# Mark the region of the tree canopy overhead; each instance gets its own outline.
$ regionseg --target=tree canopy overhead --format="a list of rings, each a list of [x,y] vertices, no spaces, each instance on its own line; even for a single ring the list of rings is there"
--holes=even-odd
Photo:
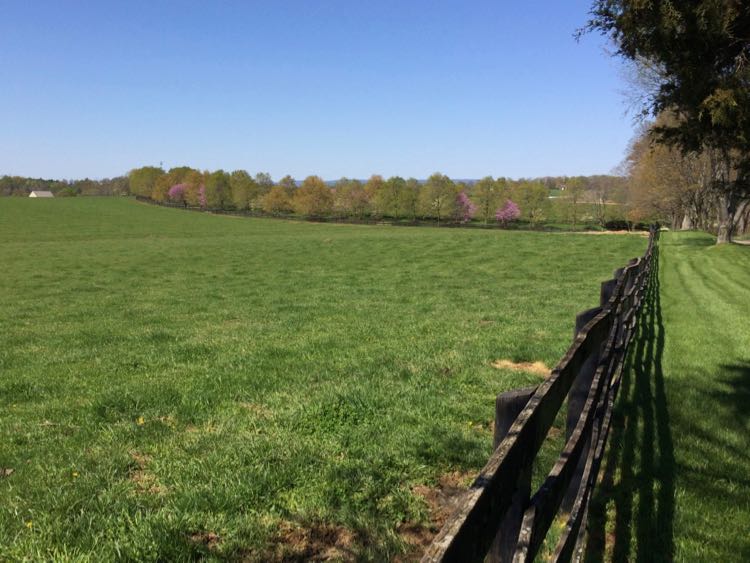
[[[740,0],[594,0],[590,20],[581,32],[598,31],[610,38],[616,46],[617,54],[631,61],[650,66],[657,76],[657,87],[647,95],[645,111],[658,115],[669,111],[677,118],[653,128],[654,137],[660,142],[678,147],[684,152],[712,152],[717,162],[714,184],[721,195],[719,207],[719,243],[731,239],[734,213],[739,202],[748,197],[748,186],[750,178],[750,3]]]

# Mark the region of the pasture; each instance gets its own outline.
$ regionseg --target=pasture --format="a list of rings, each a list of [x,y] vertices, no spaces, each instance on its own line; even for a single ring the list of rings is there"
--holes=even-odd
[[[0,559],[184,560],[198,557],[261,560],[308,558],[380,559],[412,555],[433,531],[438,517],[430,501],[451,486],[467,485],[490,455],[495,394],[539,381],[539,375],[492,367],[494,360],[555,364],[570,343],[575,313],[598,303],[600,281],[645,249],[644,237],[501,231],[337,225],[219,216],[149,206],[130,199],[92,198],[41,200],[3,198],[0,207]]]

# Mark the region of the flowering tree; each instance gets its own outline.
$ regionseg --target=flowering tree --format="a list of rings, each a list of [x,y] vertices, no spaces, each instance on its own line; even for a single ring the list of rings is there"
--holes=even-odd
[[[505,226],[510,222],[518,219],[521,213],[518,205],[511,200],[507,200],[502,208],[497,209],[495,216],[496,220]]]
[[[201,184],[199,187],[198,192],[198,201],[201,208],[206,208],[207,204],[206,191],[205,185]]]
[[[171,201],[184,204],[185,202],[185,193],[187,189],[187,185],[183,183],[172,185],[172,187],[168,190],[168,196]]]
[[[460,222],[465,223],[471,220],[475,215],[477,211],[477,207],[471,200],[465,192],[461,191],[456,197],[456,217]]]

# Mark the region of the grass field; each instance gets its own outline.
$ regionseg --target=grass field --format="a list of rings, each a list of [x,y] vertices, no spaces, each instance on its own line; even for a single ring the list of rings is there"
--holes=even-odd
[[[556,362],[570,343],[575,313],[598,303],[599,281],[645,249],[645,238],[423,228],[367,227],[224,217],[148,206],[129,199],[4,199],[0,208],[0,559],[183,560],[199,557],[258,560],[335,556],[347,559],[382,559],[409,553],[408,536],[430,528],[432,517],[424,491],[437,490],[446,475],[467,483],[489,457],[495,394],[539,381],[536,375],[494,369],[492,360]],[[741,282],[724,278],[703,283],[734,288]]]
[[[592,513],[590,531],[594,540],[590,543],[587,561],[750,561],[750,277],[750,247],[735,245],[715,246],[713,237],[698,233],[670,233],[662,236],[659,275],[654,281],[631,357],[630,368],[623,381],[604,480]]]

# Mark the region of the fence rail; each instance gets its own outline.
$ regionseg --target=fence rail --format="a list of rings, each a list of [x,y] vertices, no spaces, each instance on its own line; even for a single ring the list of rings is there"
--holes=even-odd
[[[654,263],[659,231],[652,227],[646,254],[614,272],[614,279],[602,283],[600,306],[577,315],[574,340],[567,352],[545,381],[537,387],[510,391],[496,397],[495,451],[461,502],[424,554],[422,562],[483,561],[488,555],[491,561],[521,563],[533,561],[543,544],[549,528],[556,518],[564,519],[565,525],[555,547],[552,560],[562,562],[580,559],[584,545],[588,507],[603,456],[624,362]],[[531,495],[531,471],[537,454],[566,398],[568,402],[565,446],[542,485]]]

